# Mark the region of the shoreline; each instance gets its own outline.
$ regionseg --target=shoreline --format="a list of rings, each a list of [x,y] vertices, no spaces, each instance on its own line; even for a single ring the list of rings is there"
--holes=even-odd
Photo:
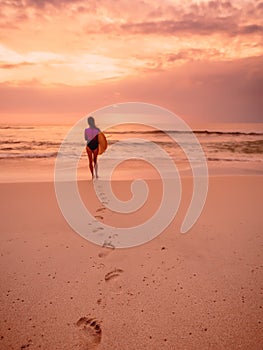
[[[1,166],[0,183],[26,183],[35,182],[39,183],[44,182],[54,182],[54,162],[46,164],[45,160],[36,162],[32,160],[23,161],[21,160],[10,163],[10,161],[2,161]],[[208,163],[208,177],[248,176],[263,176],[263,163],[253,164],[240,164],[240,163],[221,166],[218,164],[212,164]],[[147,180],[160,179],[158,172],[150,170],[147,168],[142,171],[139,169],[131,169],[125,166],[114,172],[111,181],[130,181],[139,178]],[[89,172],[88,163],[86,167],[82,166],[77,169],[77,181],[87,181],[92,180]],[[181,178],[188,177],[192,177],[192,173],[191,169],[180,169],[180,166],[178,170]],[[175,178],[166,172],[164,179],[170,179]],[[105,173],[102,172],[102,176],[98,180],[106,180]]]
[[[101,177],[97,179],[93,179],[89,178],[75,181],[79,184],[80,183],[92,183],[96,181],[119,182],[132,182],[137,180],[154,181],[162,181],[162,178],[142,177],[136,177],[138,178],[133,177],[129,178],[125,177],[121,177],[109,180]],[[43,179],[37,180],[38,179],[31,180],[33,179],[20,180],[22,179],[16,180],[6,180],[0,179],[0,185],[25,184],[45,184],[55,183],[54,179]],[[249,178],[258,177],[263,177],[263,173],[236,173],[238,174],[230,173],[217,173],[213,174],[209,174],[208,178],[233,178],[238,177],[242,178],[251,177]],[[185,174],[180,176],[181,180],[184,179],[191,179],[194,177],[190,174]],[[170,181],[175,178],[170,177],[166,177],[165,180]],[[75,182],[73,181],[59,181],[62,182]]]

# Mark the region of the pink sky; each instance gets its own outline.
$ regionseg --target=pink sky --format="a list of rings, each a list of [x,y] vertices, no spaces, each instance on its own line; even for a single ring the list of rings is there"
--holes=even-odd
[[[249,0],[216,1],[142,0],[94,1],[74,0],[5,0],[0,2],[0,112],[1,122],[7,123],[50,122],[70,122],[78,119],[96,109],[119,102],[139,101],[157,104],[171,110],[190,122],[263,122],[263,1]]]

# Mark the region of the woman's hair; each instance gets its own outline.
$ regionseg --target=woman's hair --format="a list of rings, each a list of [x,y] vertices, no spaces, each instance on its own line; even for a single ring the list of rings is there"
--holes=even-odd
[[[93,117],[91,116],[89,117],[88,117],[87,121],[90,127],[92,128],[96,128],[95,121]]]

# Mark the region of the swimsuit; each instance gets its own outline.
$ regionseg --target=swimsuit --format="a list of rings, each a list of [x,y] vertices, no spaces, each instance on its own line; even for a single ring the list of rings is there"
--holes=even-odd
[[[97,149],[99,144],[98,139],[98,135],[100,131],[99,129],[92,128],[89,128],[85,129],[85,138],[87,141],[87,147],[88,147],[93,151]]]

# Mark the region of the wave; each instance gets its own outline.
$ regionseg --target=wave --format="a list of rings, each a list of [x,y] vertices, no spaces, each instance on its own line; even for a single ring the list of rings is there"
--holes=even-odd
[[[33,153],[29,154],[18,154],[10,153],[0,154],[0,160],[31,159],[50,159],[55,158],[59,155],[58,154],[57,152],[48,152],[50,153],[37,154]],[[263,159],[259,159],[243,158],[233,158],[219,157],[217,158],[212,156],[208,156],[206,159],[210,162],[252,162],[250,161],[259,162],[263,162]],[[75,154],[64,154],[66,155],[61,154],[60,157],[70,160],[72,158],[79,158],[79,155]],[[112,156],[108,158],[106,156],[105,161],[110,161],[114,159],[121,159],[126,160],[121,156]],[[188,162],[187,158],[182,158],[177,156],[173,158],[177,162]],[[154,155],[152,157],[154,160],[165,161],[164,159],[160,158],[157,159]],[[81,155],[81,159],[86,159],[86,155]],[[148,155],[148,159],[151,159],[151,156],[149,156]],[[199,159],[196,159],[197,164],[199,161]],[[134,160],[132,159],[125,159],[128,160]]]
[[[20,141],[16,141],[18,140],[12,141],[9,140],[5,141],[0,141],[0,144],[13,144],[13,143],[17,144],[22,143],[26,143],[36,145],[59,145],[60,147],[61,143],[61,142],[42,141],[37,141],[33,140],[27,141],[26,140]]]
[[[129,130],[123,131],[119,130],[111,130],[109,129],[104,131],[105,134],[156,134],[167,133],[186,134],[190,134],[193,132],[194,134],[217,135],[247,135],[256,136],[263,135],[263,131],[242,131],[220,130],[216,130],[198,129],[190,131],[170,129],[166,129],[144,130]],[[47,132],[47,129],[52,130],[54,126],[50,125],[10,125],[0,124],[0,130],[34,130],[38,131],[44,129],[44,132]],[[59,126],[63,128],[69,126],[63,125]]]
[[[251,159],[249,158],[219,158],[211,157],[207,157],[208,162],[209,161],[224,162],[251,162]],[[254,162],[263,162],[263,159],[254,159]]]
[[[263,132],[251,132],[231,131],[219,131],[199,130],[188,131],[172,130],[158,130],[140,131],[136,131],[130,130],[132,131],[105,131],[104,133],[109,135],[112,134],[136,134],[134,135],[143,134],[162,134],[166,133],[181,134],[190,134],[194,133],[194,134],[215,135],[223,135],[250,136],[258,136],[263,135]]]
[[[23,142],[21,141],[13,141],[8,140],[4,141],[0,141],[0,145],[3,144],[19,144]]]
[[[263,140],[256,140],[244,141],[240,140],[238,141],[233,141],[209,142],[203,144],[203,149],[212,149],[220,151],[225,151],[243,153],[263,153]],[[117,148],[138,147],[151,147],[151,142],[142,139],[142,141],[134,141],[130,142],[127,138],[127,140],[122,140],[119,144],[117,140],[108,140],[109,145],[117,144]],[[164,148],[172,148],[181,147],[176,142],[170,141],[163,141],[157,140],[159,141],[154,141],[154,143],[163,147]],[[183,146],[190,147],[195,146],[193,142],[187,140],[183,142]]]
[[[26,129],[26,130],[30,129],[34,129],[37,127],[31,126],[14,126],[0,125],[0,130],[3,129],[3,130],[8,129],[17,129],[15,130],[20,129]]]
[[[17,154],[12,153],[6,154],[0,154],[0,159],[32,159],[49,158],[53,158],[57,156],[57,152],[49,152],[51,153],[37,154]]]
[[[237,159],[231,158],[222,158],[208,157],[207,160],[210,161],[214,161],[223,162],[221,161],[230,162],[234,161],[237,162],[246,162],[250,160],[248,159],[239,159],[235,158]]]
[[[227,151],[233,153],[238,152],[236,153],[255,154],[262,154],[263,152],[263,140],[255,140],[251,141],[247,141],[231,142],[211,143],[207,145],[209,148],[213,147],[213,148],[218,150],[219,151]]]

